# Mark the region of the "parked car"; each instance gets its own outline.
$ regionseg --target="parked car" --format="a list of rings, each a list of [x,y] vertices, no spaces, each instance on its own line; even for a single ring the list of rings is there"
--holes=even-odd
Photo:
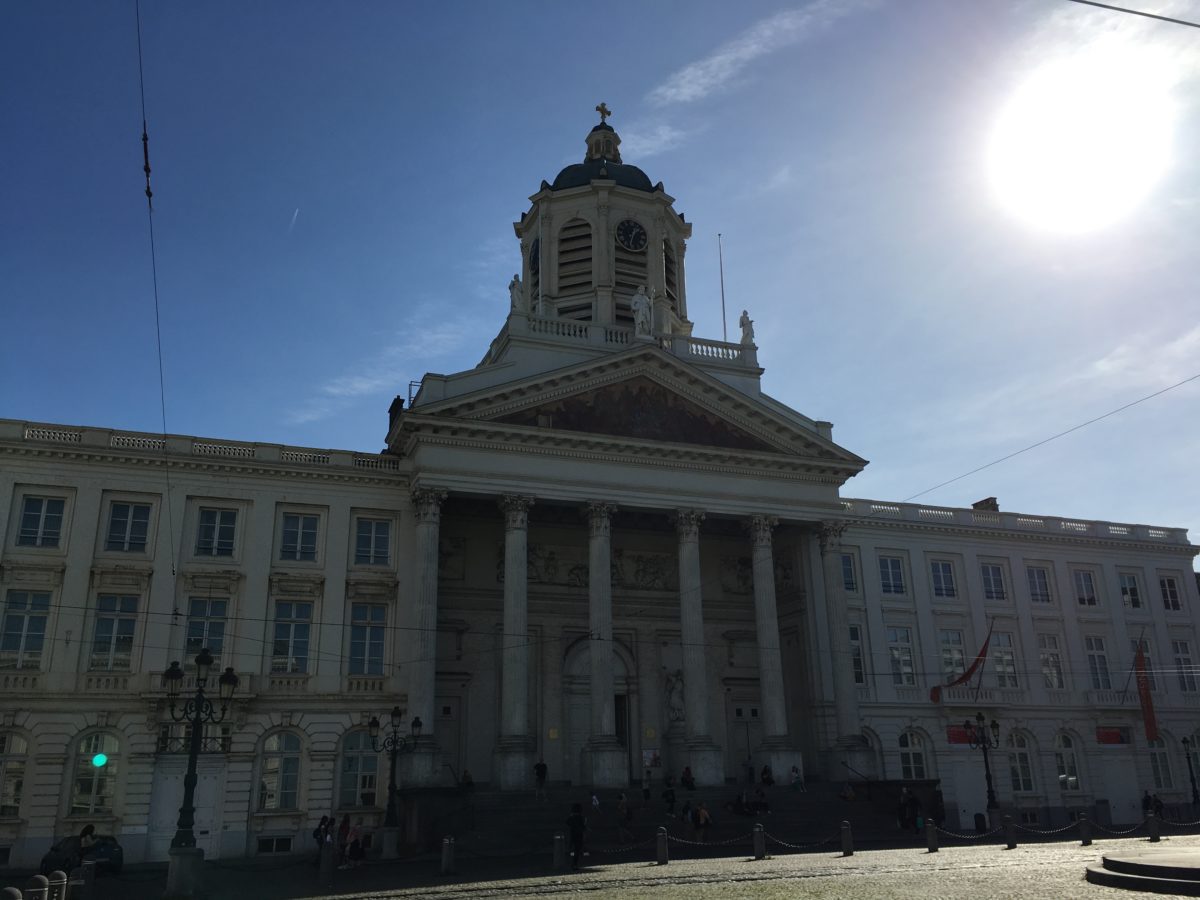
[[[80,865],[83,859],[95,860],[98,872],[119,873],[123,865],[123,849],[114,836],[96,834],[94,843],[84,856],[80,852],[80,837],[76,835],[63,838],[56,842],[42,858],[40,870],[44,876],[58,869],[67,873]]]

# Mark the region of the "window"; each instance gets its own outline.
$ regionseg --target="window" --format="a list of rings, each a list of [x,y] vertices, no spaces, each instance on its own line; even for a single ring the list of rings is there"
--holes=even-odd
[[[1123,603],[1128,607],[1134,609],[1139,609],[1143,607],[1136,575],[1131,573],[1120,573],[1119,579],[1121,594]]]
[[[157,753],[190,753],[191,726],[189,722],[160,724],[158,734]],[[201,743],[199,753],[229,753],[232,747],[232,730],[229,724],[216,725],[206,723],[201,730]]]
[[[900,750],[901,774],[903,780],[918,780],[926,778],[926,772],[922,738],[914,732],[906,731],[899,736],[898,745]]]
[[[1169,611],[1180,611],[1181,607],[1180,596],[1176,579],[1171,576],[1160,576],[1159,581],[1161,594],[1165,609]]]
[[[956,589],[952,564],[948,561],[931,561],[931,576],[934,597],[952,598],[956,596]]]
[[[383,673],[383,660],[386,614],[386,606],[379,604],[352,603],[349,674],[379,675]]]
[[[228,598],[200,598],[192,597],[189,602],[189,613],[186,625],[186,635],[185,654],[189,661],[194,659],[201,649],[208,648],[215,661],[219,659],[222,651],[228,605]]]
[[[892,678],[893,685],[908,686],[915,686],[915,672],[913,660],[911,629],[906,627],[887,627]]]
[[[1049,572],[1045,567],[1029,566],[1026,571],[1031,601],[1049,603],[1051,600]]]
[[[866,686],[865,667],[861,626],[852,623],[849,627],[849,638],[854,676],[855,685]]]
[[[237,511],[233,509],[218,509],[202,508],[199,512],[199,524],[197,537],[196,556],[233,556],[235,531]]]
[[[1073,570],[1073,577],[1077,601],[1080,605],[1097,606],[1097,599],[1092,572],[1083,570]]]
[[[904,594],[905,590],[902,566],[902,559],[894,557],[880,557],[879,564],[882,594]]]
[[[390,560],[390,520],[358,518],[357,525],[355,563],[367,565],[388,565]]]
[[[140,553],[145,551],[146,547],[148,526],[151,508],[149,504],[137,504],[125,502],[112,502],[110,509],[109,525],[105,547],[107,551],[135,552]]]
[[[1077,791],[1081,789],[1077,760],[1073,738],[1065,734],[1060,733],[1055,739],[1055,759],[1060,791]]]
[[[1065,685],[1057,636],[1048,634],[1038,634],[1038,640],[1040,661],[1045,687],[1054,690],[1063,689]]]
[[[17,546],[55,548],[59,546],[65,505],[65,500],[57,498],[33,497],[27,496],[23,500],[22,514],[17,539]]]
[[[10,590],[7,595],[2,630],[0,634],[0,669],[40,669],[50,598],[50,593]]]
[[[1158,688],[1152,662],[1152,652],[1149,640],[1143,639],[1140,642],[1144,660],[1148,683],[1151,690],[1157,690]],[[1133,638],[1130,643],[1131,645],[1131,659],[1136,661],[1136,656],[1139,646],[1139,640]]]
[[[280,560],[305,561],[315,561],[316,555],[318,515],[294,514],[289,513],[283,515],[283,525],[280,555]]]
[[[981,573],[984,591],[985,600],[1006,600],[1006,592],[1002,566],[995,564],[986,563],[981,565]]]
[[[1195,692],[1197,688],[1196,674],[1193,666],[1189,642],[1185,640],[1174,640],[1172,644],[1175,668],[1178,676],[1180,689],[1185,692]]]
[[[366,731],[359,730],[350,732],[344,738],[341,770],[339,784],[338,808],[371,807],[376,806],[376,792],[379,756],[372,746],[370,736]]]
[[[85,736],[78,742],[69,815],[112,814],[118,768],[117,756],[119,745],[115,736],[107,733],[97,732]]]
[[[312,602],[276,601],[275,608],[275,619],[271,669],[271,673],[308,673],[308,653],[312,612]]]
[[[292,847],[292,837],[283,837],[273,836],[271,837],[259,837],[257,841],[257,852],[261,854],[272,853],[291,853]]]
[[[955,630],[941,630],[939,634],[942,659],[942,674],[947,679],[952,679],[963,675],[965,671],[965,657],[963,635],[961,631]]]
[[[301,740],[298,736],[288,731],[269,735],[264,742],[261,768],[258,807],[261,811],[297,809],[300,766]]]
[[[1018,682],[1015,658],[1014,639],[1011,633],[995,632],[992,638],[992,659],[998,688],[1018,688]]]
[[[24,783],[27,749],[26,741],[19,735],[12,733],[0,733],[0,817],[14,817],[19,816]]]
[[[1103,638],[1096,636],[1085,636],[1085,647],[1087,654],[1092,687],[1099,690],[1106,690],[1111,689],[1111,684],[1104,642]]]
[[[1168,750],[1162,738],[1148,741],[1149,753],[1154,784],[1155,788],[1161,790],[1169,790],[1173,788],[1173,783]]]
[[[840,555],[842,571],[843,585],[845,591],[851,593],[857,592],[857,582],[854,558],[852,554],[844,553]]]
[[[137,621],[138,596],[99,595],[98,599],[89,669],[95,671],[130,671],[134,635]]]
[[[1030,792],[1034,791],[1033,770],[1029,749],[1029,742],[1023,734],[1013,733],[1008,738],[1007,743],[1012,789],[1014,793],[1025,792]]]

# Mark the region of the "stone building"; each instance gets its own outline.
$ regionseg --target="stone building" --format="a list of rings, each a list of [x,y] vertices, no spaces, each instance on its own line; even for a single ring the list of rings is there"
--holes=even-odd
[[[737,343],[694,337],[686,306],[685,251],[691,228],[663,188],[620,157],[618,134],[603,120],[588,134],[585,159],[542,185],[515,226],[522,261],[501,330],[475,369],[425,377],[410,403],[395,402],[382,455],[0,419],[0,864],[35,864],[52,839],[90,822],[119,836],[130,860],[165,858],[182,793],[184,730],[168,715],[161,676],[172,659],[189,666],[202,646],[241,677],[229,718],[206,731],[198,789],[197,834],[209,857],[298,852],[321,814],[349,812],[379,826],[387,787],[386,759],[372,749],[366,721],[397,706],[424,724],[414,750],[400,758],[401,789],[452,783],[468,768],[478,784],[523,789],[541,757],[555,780],[610,788],[689,766],[700,783],[721,784],[752,766],[802,767],[810,780],[940,778],[951,824],[983,808],[979,755],[962,745],[961,722],[981,710],[1002,725],[995,766],[1001,804],[1048,825],[1085,808],[1119,822],[1136,817],[1143,786],[1174,802],[1191,797],[1181,739],[1196,741],[1197,551],[1181,530],[1004,512],[993,503],[959,509],[842,498],[842,488],[867,462],[834,442],[830,423],[812,420],[762,393],[752,321],[744,314]],[[1125,690],[1139,640],[1151,671],[1160,737],[1147,743],[1136,689]],[[982,681],[929,694],[964,671],[990,634]]]

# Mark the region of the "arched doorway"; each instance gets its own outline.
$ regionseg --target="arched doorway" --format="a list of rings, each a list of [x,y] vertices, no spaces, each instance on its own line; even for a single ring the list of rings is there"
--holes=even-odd
[[[588,783],[590,778],[583,765],[584,751],[591,733],[590,641],[584,636],[566,648],[563,664],[563,692],[565,733],[564,738],[564,775],[574,784]],[[633,656],[621,642],[613,640],[614,711],[615,727],[618,740],[625,749],[630,780],[637,771],[634,754],[639,750],[636,730],[632,724],[637,722],[636,695],[636,680],[633,676]]]

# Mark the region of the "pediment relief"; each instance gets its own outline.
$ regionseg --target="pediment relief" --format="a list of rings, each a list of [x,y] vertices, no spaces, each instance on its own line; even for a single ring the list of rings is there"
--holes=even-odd
[[[613,384],[606,385],[510,413],[495,420],[503,423],[630,438],[765,452],[779,452],[777,448],[701,407],[649,378],[639,376]]]

